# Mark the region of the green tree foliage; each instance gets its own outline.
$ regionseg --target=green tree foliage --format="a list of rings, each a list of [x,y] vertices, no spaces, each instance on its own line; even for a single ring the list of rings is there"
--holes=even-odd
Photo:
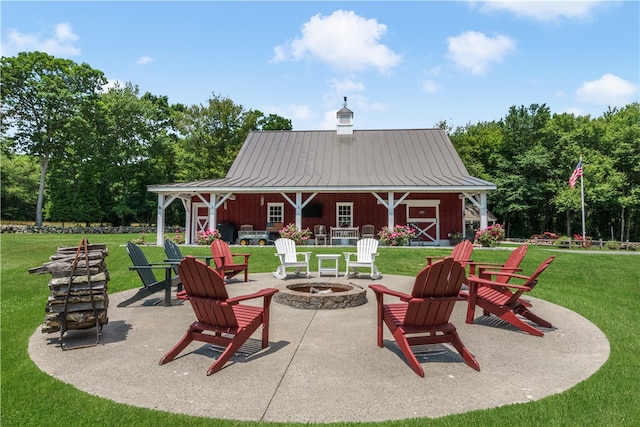
[[[32,156],[26,155],[3,155],[0,165],[0,173],[2,181],[0,188],[0,206],[2,206],[2,217],[21,221],[33,221],[35,218],[35,209],[37,201],[39,174],[38,163]]]
[[[506,225],[508,235],[512,237],[528,237],[532,234],[549,231],[581,234],[581,187],[569,188],[567,181],[581,156],[583,161],[586,233],[594,238],[640,240],[640,104],[633,103],[620,110],[612,109],[599,118],[593,119],[588,116],[576,116],[567,113],[551,115],[545,105],[511,107],[506,117],[499,121],[461,127],[451,131],[451,139],[471,174],[495,182],[497,190],[488,194],[489,209]]]
[[[178,172],[177,177],[179,181],[187,181],[220,178],[225,176],[232,164],[249,132],[255,130],[291,130],[291,121],[274,114],[265,117],[263,113],[258,110],[245,110],[243,106],[235,103],[229,98],[214,94],[205,105],[195,105],[175,111],[174,115],[176,128],[181,137],[178,142],[177,157]]]
[[[2,57],[0,63],[2,76],[1,95],[2,132],[9,144],[8,149],[31,155],[39,161],[40,179],[36,211],[36,224],[41,226],[46,178],[50,161],[56,158],[65,156],[68,150],[74,150],[70,143],[75,136],[86,130],[86,122],[82,112],[93,103],[99,90],[106,82],[102,72],[93,69],[86,64],[79,65],[70,60],[56,58],[41,52],[20,53],[15,57]]]

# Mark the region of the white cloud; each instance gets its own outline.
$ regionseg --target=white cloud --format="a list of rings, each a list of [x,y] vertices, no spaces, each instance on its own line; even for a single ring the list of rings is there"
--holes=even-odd
[[[38,33],[24,34],[15,29],[10,29],[6,39],[2,44],[2,56],[13,56],[20,52],[24,52],[41,51],[53,56],[63,57],[76,56],[80,55],[81,50],[74,45],[79,39],[72,29],[69,23],[58,23],[53,27],[52,34],[45,36]]]
[[[494,11],[507,11],[521,17],[530,18],[541,21],[555,21],[563,18],[571,20],[582,20],[590,18],[594,10],[607,2],[595,0],[567,1],[530,0],[528,1],[490,1],[482,2],[480,10],[487,12]]]
[[[154,59],[151,57],[147,55],[143,55],[143,56],[139,58],[136,62],[137,65],[145,65],[154,62]]]
[[[576,90],[576,95],[580,101],[605,106],[622,106],[637,99],[638,95],[638,85],[625,80],[613,74],[607,73],[597,80],[585,82]]]
[[[485,74],[490,64],[502,61],[507,54],[515,50],[516,42],[507,37],[499,35],[493,38],[489,37],[482,33],[473,31],[467,31],[458,36],[448,38],[448,56],[456,65],[473,73],[478,75]]]
[[[357,15],[352,11],[338,10],[328,16],[316,15],[303,25],[301,37],[283,45],[275,46],[272,62],[293,61],[311,59],[323,62],[336,69],[346,71],[360,71],[372,67],[384,73],[396,66],[401,61],[401,56],[379,42],[387,30],[386,25],[378,23],[376,19],[367,19]]]
[[[423,83],[422,87],[423,91],[427,92],[428,93],[435,93],[439,92],[441,86],[434,81],[432,80],[425,80]]]

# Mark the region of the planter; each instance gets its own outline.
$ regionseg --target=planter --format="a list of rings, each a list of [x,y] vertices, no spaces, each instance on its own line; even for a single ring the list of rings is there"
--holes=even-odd
[[[451,246],[455,246],[460,243],[461,243],[463,239],[461,238],[449,238],[449,242]]]

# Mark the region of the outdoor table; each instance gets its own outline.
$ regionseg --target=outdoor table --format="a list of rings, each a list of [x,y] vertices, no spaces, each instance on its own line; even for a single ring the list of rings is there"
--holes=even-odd
[[[333,273],[337,278],[339,274],[338,271],[338,264],[340,256],[339,254],[318,254],[316,255],[318,262],[318,270],[319,276],[322,276],[322,273]],[[332,261],[335,263],[331,266],[323,266],[323,261]]]

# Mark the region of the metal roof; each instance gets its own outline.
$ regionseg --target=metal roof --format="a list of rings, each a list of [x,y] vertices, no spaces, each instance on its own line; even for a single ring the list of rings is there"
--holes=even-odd
[[[249,134],[233,164],[225,178],[182,183],[152,185],[148,187],[149,191],[161,193],[224,191],[236,192],[329,191],[355,192],[360,191],[483,191],[496,189],[496,184],[470,176],[443,129],[407,129],[403,130],[354,130],[352,135],[339,135],[335,131],[256,131]]]

